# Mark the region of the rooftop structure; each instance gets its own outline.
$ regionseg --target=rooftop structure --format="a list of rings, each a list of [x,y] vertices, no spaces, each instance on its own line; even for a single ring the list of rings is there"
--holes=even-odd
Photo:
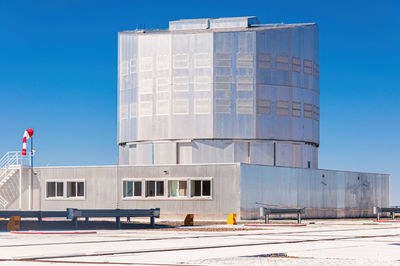
[[[259,24],[257,17],[240,17],[238,18],[198,19],[170,21],[168,31],[128,31],[119,33],[119,66],[118,75],[119,101],[118,124],[118,143],[120,147],[120,164],[127,165],[158,164],[225,163],[242,162],[256,164],[310,168],[318,168],[319,124],[319,96],[318,29],[315,23],[299,24]]]

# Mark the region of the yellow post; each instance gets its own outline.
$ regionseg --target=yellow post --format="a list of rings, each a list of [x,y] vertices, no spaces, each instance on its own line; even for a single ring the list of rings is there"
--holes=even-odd
[[[237,224],[236,221],[236,213],[232,213],[228,216],[227,223],[227,224],[231,225],[235,225]]]
[[[15,231],[20,230],[20,216],[11,216],[8,223],[7,224],[7,230],[10,231]]]
[[[187,215],[184,221],[184,226],[193,226],[194,224],[194,214],[187,214]]]

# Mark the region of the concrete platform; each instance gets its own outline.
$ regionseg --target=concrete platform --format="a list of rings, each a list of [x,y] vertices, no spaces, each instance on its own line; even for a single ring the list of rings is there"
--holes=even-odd
[[[29,235],[6,232],[0,232],[0,265],[48,265],[52,264],[61,265],[86,265],[90,264],[117,265],[261,265],[400,265],[400,223],[374,223],[372,219],[360,219],[358,220],[325,220],[303,221],[308,225],[303,227],[267,227],[247,228],[243,225],[201,225],[193,227],[184,227],[170,228],[160,227],[154,230],[148,228],[124,230],[96,230],[97,234],[33,234]]]

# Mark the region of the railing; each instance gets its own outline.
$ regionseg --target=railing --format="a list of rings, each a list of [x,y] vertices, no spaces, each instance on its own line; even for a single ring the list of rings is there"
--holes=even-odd
[[[2,209],[6,208],[6,207],[8,204],[8,202],[5,198],[0,195],[0,205]]]
[[[264,216],[265,218],[265,224],[269,224],[269,215],[272,214],[297,214],[297,218],[298,224],[301,224],[301,214],[304,213],[305,213],[305,208],[272,208],[260,207],[260,216]]]
[[[90,217],[116,217],[116,222],[117,228],[120,229],[120,217],[127,217],[129,221],[130,217],[150,217],[150,224],[153,228],[155,225],[155,219],[160,217],[160,208],[150,209],[81,209],[67,208],[67,218],[72,219],[75,224],[75,228],[78,229],[78,217],[85,217],[87,222]]]
[[[25,156],[24,157],[20,151],[10,151],[12,152],[7,152],[0,160],[0,169],[4,169],[9,167],[11,165],[29,165],[30,167],[31,157],[31,152],[27,152],[27,155]]]
[[[373,213],[377,215],[377,219],[379,222],[380,218],[380,214],[384,212],[389,212],[391,215],[392,220],[395,220],[395,213],[400,213],[400,207],[394,206],[392,207],[373,207]]]

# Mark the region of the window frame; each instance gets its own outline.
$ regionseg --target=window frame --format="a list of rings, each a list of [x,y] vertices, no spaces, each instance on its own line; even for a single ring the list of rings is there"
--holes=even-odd
[[[179,199],[190,198],[190,192],[189,179],[185,178],[168,178],[167,180],[166,178],[167,184],[167,197],[170,198],[175,199]],[[186,183],[186,195],[184,196],[179,196],[181,195],[175,196],[170,196],[169,185],[170,180],[172,182],[178,182],[178,190],[179,188],[179,182],[185,181]]]
[[[213,178],[209,177],[203,177],[199,178],[193,177],[195,178],[190,178],[190,198],[195,199],[212,199],[213,197]],[[201,181],[201,194],[200,196],[196,196],[192,195],[192,181]],[[203,196],[203,181],[210,181],[210,195],[208,196]]]
[[[143,197],[146,199],[154,199],[167,198],[166,194],[168,193],[168,187],[166,188],[165,186],[167,179],[163,178],[153,179],[155,178],[147,178],[149,179],[144,179],[144,190]],[[155,183],[155,191],[154,196],[147,196],[147,182],[151,182],[149,181],[154,181]],[[157,193],[157,182],[163,182],[163,192],[164,192],[162,196],[158,196]]]
[[[47,180],[45,180],[45,199],[53,200],[60,199],[64,199],[65,197],[65,182],[63,181],[51,179]],[[55,196],[53,197],[48,197],[48,189],[47,184],[50,183],[55,183]],[[63,185],[63,195],[61,196],[57,196],[57,183],[62,183]]]
[[[49,179],[44,181],[45,183],[45,200],[86,200],[87,188],[87,184],[86,179]],[[84,194],[83,196],[69,197],[67,196],[68,190],[67,186],[68,182],[83,182],[84,184],[84,191],[83,189]],[[62,183],[63,185],[63,196],[49,197],[47,197],[47,183],[49,182]],[[56,194],[57,192],[57,187],[56,189]]]
[[[136,178],[123,178],[121,184],[121,196],[122,200],[136,199],[140,199],[145,198],[145,181],[144,179]],[[124,182],[133,182],[133,196],[125,197],[124,196],[124,187],[123,189]],[[135,192],[134,183],[137,182],[141,182],[141,195],[139,196],[135,196]]]
[[[138,178],[122,178],[120,181],[120,186],[121,192],[119,196],[121,200],[142,200],[140,201],[153,200],[213,200],[213,177],[174,177],[162,176],[164,177]],[[142,183],[141,190],[142,188],[142,196],[123,197],[123,181],[141,181]],[[191,185],[193,180],[204,181],[210,181],[210,196],[192,196],[192,187]],[[187,196],[169,196],[169,181],[186,181],[187,189]],[[155,196],[146,196],[147,181],[164,182],[164,196],[157,196],[157,188],[155,192]],[[200,192],[203,193],[203,190]],[[155,186],[157,187],[156,183]]]
[[[65,192],[66,191],[64,195],[65,195],[65,199],[72,200],[84,200],[86,199],[87,189],[87,184],[85,179],[68,179],[64,181],[65,183],[66,188]],[[76,183],[83,182],[84,186],[83,193],[84,191],[84,195],[82,196],[68,197],[68,183],[70,182],[74,182]],[[77,193],[78,195],[78,190]]]

